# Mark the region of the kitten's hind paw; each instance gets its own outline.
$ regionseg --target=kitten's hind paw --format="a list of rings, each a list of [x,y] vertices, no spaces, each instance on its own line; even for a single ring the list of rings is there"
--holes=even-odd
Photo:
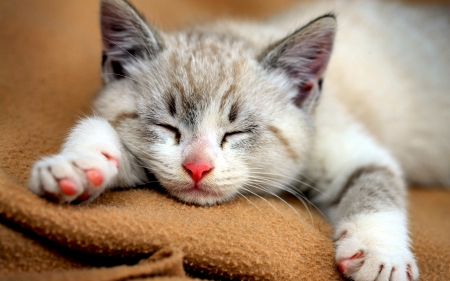
[[[336,261],[339,272],[343,275],[355,281],[375,280],[380,281],[384,280],[397,281],[413,281],[418,279],[419,273],[416,263],[408,245],[408,239],[402,219],[397,212],[380,213],[359,215],[349,222],[343,223],[339,226],[336,232]]]
[[[118,172],[118,159],[105,154],[86,154],[82,155],[78,154],[66,153],[42,159],[35,164],[32,170],[29,185],[30,190],[39,195],[47,197],[59,202],[85,201],[94,198],[102,192],[111,182]]]

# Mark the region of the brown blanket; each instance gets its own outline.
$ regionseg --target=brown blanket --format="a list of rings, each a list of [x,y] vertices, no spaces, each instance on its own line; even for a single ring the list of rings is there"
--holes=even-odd
[[[188,280],[192,277],[214,279],[329,280],[341,280],[334,263],[330,225],[310,206],[311,216],[297,199],[286,198],[296,211],[277,199],[266,197],[266,201],[249,195],[250,202],[243,198],[237,198],[227,203],[211,207],[200,207],[183,204],[168,196],[164,191],[153,186],[108,192],[89,205],[57,205],[37,197],[25,188],[32,163],[43,155],[57,152],[68,130],[81,115],[89,113],[89,104],[101,84],[99,76],[100,56],[100,37],[98,27],[98,1],[20,0],[2,0],[0,6],[0,280]],[[422,280],[450,280],[450,191],[413,189],[410,196],[411,231]],[[166,28],[200,17],[213,17],[223,13],[260,18],[288,7],[293,1],[223,1],[143,1],[132,1],[154,22]]]

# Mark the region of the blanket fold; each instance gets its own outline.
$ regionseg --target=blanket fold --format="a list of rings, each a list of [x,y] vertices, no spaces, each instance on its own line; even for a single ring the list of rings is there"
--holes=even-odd
[[[30,281],[41,280],[64,281],[76,281],[80,280],[89,281],[121,281],[142,279],[143,280],[150,278],[153,280],[192,280],[186,277],[182,262],[182,252],[178,249],[163,248],[149,258],[141,260],[137,265],[130,266],[126,265],[119,266],[108,268],[97,268],[67,271],[46,272],[39,274],[28,273],[3,275],[2,280],[6,281],[19,280]],[[158,278],[158,276],[163,276],[166,278]]]
[[[144,255],[149,255],[164,247],[175,247],[181,249],[185,254],[183,261],[185,268],[192,274],[208,278],[217,277],[230,278],[295,279],[307,276],[312,277],[319,271],[325,280],[341,280],[334,267],[333,244],[330,238],[332,228],[312,209],[311,217],[300,201],[293,198],[287,198],[289,205],[275,198],[252,198],[253,205],[244,199],[239,199],[220,205],[209,207],[192,206],[181,203],[155,188],[146,188],[114,191],[106,193],[90,204],[72,206],[54,204],[36,196],[3,174],[0,178],[0,212],[7,223],[20,229],[25,233],[29,232],[62,247],[60,251],[49,256],[68,255],[76,256],[60,264],[49,266],[51,270],[63,268],[76,268],[91,267],[97,264],[76,257],[80,253],[101,259],[128,262]],[[18,272],[29,269],[40,271],[37,259],[27,259],[30,264],[16,263],[21,254],[17,252],[3,258],[6,266],[12,262],[15,266],[2,268],[3,272]],[[34,256],[43,249],[36,247],[35,251],[26,255]]]

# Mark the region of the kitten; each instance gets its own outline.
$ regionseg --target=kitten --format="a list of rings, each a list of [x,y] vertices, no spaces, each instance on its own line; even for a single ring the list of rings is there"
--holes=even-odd
[[[336,260],[340,273],[355,280],[417,280],[419,272],[409,245],[403,172],[409,180],[425,184],[450,184],[450,109],[449,83],[450,65],[450,42],[448,10],[431,8],[421,9],[367,1],[309,3],[264,23],[225,21],[190,27],[169,33],[163,32],[148,24],[129,3],[118,0],[101,0],[101,24],[103,43],[102,75],[106,84],[94,102],[96,115],[82,120],[73,129],[59,154],[39,160],[32,169],[29,188],[35,193],[52,197],[61,202],[92,200],[107,188],[130,187],[147,182],[147,171],[151,171],[170,194],[185,202],[207,205],[223,202],[242,192],[272,194],[282,190],[296,192],[292,188],[302,176],[314,181],[313,199],[324,211],[335,226]],[[324,12],[338,11],[339,32],[336,33],[336,16]]]

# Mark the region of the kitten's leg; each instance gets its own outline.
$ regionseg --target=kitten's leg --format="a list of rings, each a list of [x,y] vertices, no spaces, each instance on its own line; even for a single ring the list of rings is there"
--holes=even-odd
[[[410,241],[407,228],[406,201],[406,190],[401,170],[394,158],[371,137],[363,127],[354,120],[340,107],[339,102],[330,98],[328,101],[325,97],[317,109],[316,126],[316,141],[306,173],[316,181],[316,185],[323,192],[315,197],[313,201],[321,207],[335,227],[336,263],[339,270],[343,275],[357,281],[362,280],[417,280],[419,273],[414,257],[410,250]]]
[[[389,167],[365,166],[353,172],[331,204],[334,213],[338,216],[335,233],[336,251],[336,259],[339,271],[346,276],[358,280],[416,280],[418,276],[418,270],[413,256],[410,250],[404,199],[405,195],[403,180],[393,171]]]
[[[29,189],[38,195],[50,197],[60,202],[66,202],[92,200],[108,187],[114,186],[128,186],[140,183],[145,180],[145,172],[135,164],[136,159],[123,148],[117,133],[107,121],[101,118],[92,117],[84,119],[72,129],[60,153],[43,159],[35,163],[32,169],[29,184]]]

